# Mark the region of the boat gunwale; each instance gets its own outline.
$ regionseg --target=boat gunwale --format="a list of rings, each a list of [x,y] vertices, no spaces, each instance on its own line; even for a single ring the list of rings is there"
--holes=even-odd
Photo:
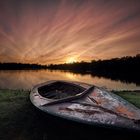
[[[79,123],[83,123],[85,124],[97,126],[107,128],[121,129],[126,128],[124,129],[130,130],[139,131],[139,129],[127,127],[128,126],[123,126],[119,125],[121,126],[106,124],[101,124],[97,122],[87,121],[76,118],[69,117],[64,115],[59,114],[53,111],[46,109],[45,110],[43,106],[37,106],[32,99],[35,95],[32,94],[36,94],[36,95],[38,94],[41,100],[44,99],[42,100],[53,101],[49,99],[42,96],[38,93],[38,88],[42,86],[46,86],[44,85],[49,84],[59,81],[60,81],[69,83],[81,86],[85,84],[85,85],[89,87],[90,85],[90,84],[78,82],[73,81],[67,82],[69,81],[56,80],[52,80],[54,81],[48,81],[44,83],[39,84],[35,86],[34,87],[31,92],[30,97],[30,99],[32,103],[38,110],[51,115],[57,117],[65,119],[70,121],[74,121]],[[95,86],[93,87],[95,87],[108,92],[112,94],[115,94],[111,92],[99,87]],[[125,101],[127,102],[126,99]],[[117,97],[119,97],[118,95]]]
[[[51,101],[55,99],[52,99],[46,98],[39,93],[38,89],[46,85],[50,85],[55,83],[56,82],[60,82],[75,86],[77,86],[79,88],[85,89],[83,91],[87,89],[86,87],[82,86],[84,84],[88,86],[92,86],[90,84],[82,83],[73,81],[67,82],[69,81],[57,80],[51,80],[53,81],[48,81],[37,85],[33,87],[34,88],[30,91],[36,92],[36,96],[38,94],[40,98],[46,100]]]

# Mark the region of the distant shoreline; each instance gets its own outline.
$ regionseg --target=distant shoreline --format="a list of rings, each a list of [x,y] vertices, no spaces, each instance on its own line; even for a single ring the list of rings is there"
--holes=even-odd
[[[25,70],[44,69],[61,70],[67,70],[80,72],[85,72],[90,71],[88,72],[100,70],[102,69],[102,71],[109,70],[121,70],[119,71],[126,70],[126,69],[129,70],[136,68],[138,69],[140,67],[138,67],[140,63],[140,54],[136,54],[138,55],[131,57],[133,56],[128,56],[120,58],[115,58],[107,60],[93,60],[90,62],[86,62],[84,61],[71,63],[57,64],[52,64],[46,65],[36,64],[22,63],[10,62],[6,63],[4,62],[0,62],[0,70]]]
[[[45,69],[48,67],[46,65],[34,64],[20,63],[0,63],[0,70],[34,70]]]
[[[0,63],[0,70],[57,70],[68,71],[74,73],[83,74],[91,74],[91,76],[96,76],[101,77],[108,78],[112,80],[118,80],[130,83],[135,83],[138,85],[140,85],[140,54],[137,55],[132,57],[130,56],[128,56],[120,58],[116,58],[108,60],[98,60],[96,61],[94,60],[90,62],[83,62],[85,61],[72,63],[58,64],[43,65],[39,64],[31,64],[13,63]]]

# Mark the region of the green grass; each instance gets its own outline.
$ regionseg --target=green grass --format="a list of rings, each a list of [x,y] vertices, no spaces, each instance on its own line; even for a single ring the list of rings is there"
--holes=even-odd
[[[114,93],[120,96],[133,104],[139,108],[140,108],[140,91],[115,91],[112,93]]]
[[[44,135],[40,133],[40,121],[36,121],[39,120],[37,114],[31,104],[29,100],[29,91],[17,90],[0,90],[0,139],[3,140],[7,139],[14,140],[28,140],[41,139],[43,136]]]
[[[45,125],[44,124],[43,118],[39,116],[35,109],[30,102],[29,97],[29,91],[19,90],[10,90],[4,89],[6,90],[0,90],[0,140],[45,140],[50,138],[51,139],[58,137],[59,136],[55,135],[53,131],[50,131],[50,127],[48,127]],[[137,106],[140,107],[140,92],[114,92],[117,94],[131,102]]]

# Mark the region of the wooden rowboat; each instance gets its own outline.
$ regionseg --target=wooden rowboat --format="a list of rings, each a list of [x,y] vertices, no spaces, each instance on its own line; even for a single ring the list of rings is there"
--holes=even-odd
[[[123,128],[136,130],[140,131],[140,109],[139,109],[132,104],[113,93],[105,90],[96,86],[91,85],[84,83],[77,82],[59,81],[50,81],[45,83],[41,84],[38,85],[33,88],[30,94],[30,99],[33,105],[40,110],[48,114],[59,117],[69,120],[92,125],[99,126],[117,128]]]

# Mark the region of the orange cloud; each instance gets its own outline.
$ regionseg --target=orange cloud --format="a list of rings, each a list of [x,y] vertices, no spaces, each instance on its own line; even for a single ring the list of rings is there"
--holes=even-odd
[[[69,58],[75,58],[79,61],[84,60],[89,61],[92,59],[105,59],[115,57],[119,57],[129,55],[134,55],[140,52],[140,41],[139,43],[140,35],[140,4],[139,0],[128,0],[127,2],[122,0],[115,1],[93,0],[48,0],[44,1],[34,0],[16,0],[14,1],[10,0],[4,1],[0,1],[0,57],[1,61],[6,62],[22,62],[47,64],[52,63],[64,63]]]

